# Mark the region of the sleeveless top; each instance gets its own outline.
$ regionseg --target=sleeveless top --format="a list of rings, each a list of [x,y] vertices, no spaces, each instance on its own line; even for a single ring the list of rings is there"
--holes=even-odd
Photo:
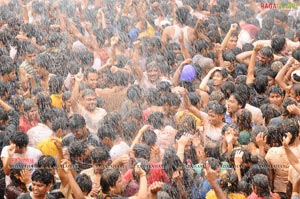
[[[183,37],[184,43],[186,48],[189,49],[191,48],[191,44],[189,40],[188,39],[188,26],[186,26],[182,27],[182,28],[177,25],[174,25],[174,33],[173,37],[170,41],[170,42],[174,42],[180,44],[179,40],[180,34],[181,36],[181,31],[183,31],[183,35],[184,39]]]

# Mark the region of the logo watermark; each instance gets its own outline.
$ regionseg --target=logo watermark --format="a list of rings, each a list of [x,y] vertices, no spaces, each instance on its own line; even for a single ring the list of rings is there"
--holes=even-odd
[[[295,3],[282,3],[278,4],[274,3],[261,3],[260,6],[262,9],[297,9],[298,5]]]

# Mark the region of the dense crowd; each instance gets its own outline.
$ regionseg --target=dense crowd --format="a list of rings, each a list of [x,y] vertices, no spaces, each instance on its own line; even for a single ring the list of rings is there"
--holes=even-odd
[[[137,198],[142,199],[214,199],[271,199],[300,198],[300,137],[299,133],[300,99],[300,4],[298,0],[257,1],[253,0],[30,0],[0,0],[0,149],[1,153],[0,188],[0,198],[13,199],[51,199],[55,198],[78,199],[88,198],[107,199]]]

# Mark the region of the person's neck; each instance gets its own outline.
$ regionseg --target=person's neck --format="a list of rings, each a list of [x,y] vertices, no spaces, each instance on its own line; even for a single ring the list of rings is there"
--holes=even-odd
[[[223,126],[223,122],[221,121],[220,121],[214,125],[212,125],[216,128],[221,128]]]
[[[30,195],[32,199],[46,199],[46,195],[39,197],[35,197],[31,191],[30,194]]]

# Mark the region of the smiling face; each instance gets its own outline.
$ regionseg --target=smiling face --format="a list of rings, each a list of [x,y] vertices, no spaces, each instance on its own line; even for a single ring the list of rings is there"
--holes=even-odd
[[[159,78],[160,76],[160,72],[159,68],[155,67],[150,67],[152,68],[148,68],[147,71],[148,80],[152,83],[156,82]]]
[[[32,194],[34,198],[44,198],[46,194],[49,190],[51,186],[51,184],[47,185],[41,182],[33,181],[32,184]]]
[[[95,95],[90,94],[90,95],[85,96],[83,99],[83,103],[82,103],[85,109],[91,112],[95,110],[97,106],[97,100]]]

